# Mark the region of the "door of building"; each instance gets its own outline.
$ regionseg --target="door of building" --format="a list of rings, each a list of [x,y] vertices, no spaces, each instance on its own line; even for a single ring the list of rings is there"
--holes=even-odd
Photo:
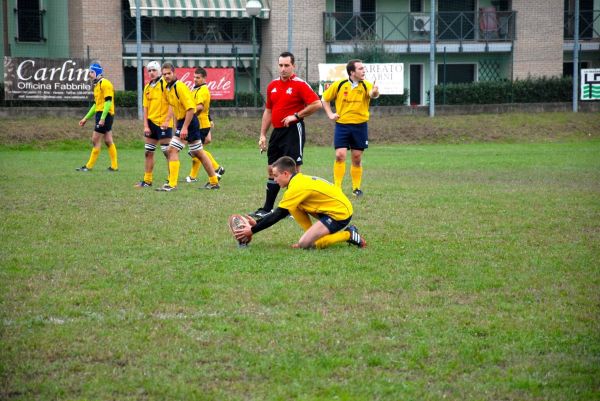
[[[421,97],[422,89],[422,76],[423,64],[410,64],[410,85],[409,89],[410,105],[420,105],[422,101]]]

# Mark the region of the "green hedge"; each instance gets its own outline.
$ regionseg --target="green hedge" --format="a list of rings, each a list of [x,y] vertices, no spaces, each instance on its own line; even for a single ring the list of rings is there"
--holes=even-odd
[[[435,94],[436,104],[480,104],[558,102],[569,102],[572,97],[572,78],[531,78],[523,80],[509,81],[477,82],[465,84],[447,84],[445,88],[441,85],[435,86]]]

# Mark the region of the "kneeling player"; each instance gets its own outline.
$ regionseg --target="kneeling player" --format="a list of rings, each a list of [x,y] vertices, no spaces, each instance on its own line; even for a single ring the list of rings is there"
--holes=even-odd
[[[366,242],[353,225],[347,227],[352,217],[353,209],[350,201],[339,188],[321,178],[303,175],[302,173],[296,173],[296,165],[292,158],[285,156],[275,161],[272,165],[273,176],[276,183],[282,188],[288,187],[279,205],[275,210],[257,223],[254,219],[249,218],[249,224],[234,232],[239,241],[248,242],[252,235],[269,227],[291,214],[305,231],[294,248],[324,248],[336,243],[345,241],[361,248],[366,247]],[[312,223],[310,216],[317,218],[316,222]]]

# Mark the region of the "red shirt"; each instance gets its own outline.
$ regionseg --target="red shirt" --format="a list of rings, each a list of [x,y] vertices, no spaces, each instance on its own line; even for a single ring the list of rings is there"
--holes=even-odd
[[[305,81],[293,74],[288,80],[284,81],[279,78],[272,81],[267,88],[267,93],[266,108],[272,111],[271,122],[274,128],[279,128],[284,127],[282,120],[286,117],[302,110],[307,105],[319,99],[319,97]]]

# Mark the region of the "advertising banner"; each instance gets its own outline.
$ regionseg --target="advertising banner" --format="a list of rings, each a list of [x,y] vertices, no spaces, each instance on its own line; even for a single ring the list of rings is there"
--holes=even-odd
[[[365,67],[366,73],[365,80],[372,82],[376,81],[381,95],[396,95],[404,93],[404,67],[403,63],[379,63],[375,64],[363,63]],[[319,64],[319,95],[334,82],[340,79],[348,79],[345,64]]]
[[[581,100],[600,100],[600,69],[581,69],[581,86],[580,90],[581,96]]]
[[[234,68],[205,68],[207,75],[206,83],[211,94],[211,100],[233,100],[235,92],[234,77]],[[176,68],[176,74],[178,79],[186,84],[191,90],[194,86],[194,74],[195,68]],[[149,76],[145,67],[144,70],[144,85],[149,81]]]
[[[12,100],[83,101],[92,99],[93,95],[92,85],[87,76],[88,72],[88,63],[82,59],[48,59],[36,58],[4,57],[4,68],[5,100]]]

